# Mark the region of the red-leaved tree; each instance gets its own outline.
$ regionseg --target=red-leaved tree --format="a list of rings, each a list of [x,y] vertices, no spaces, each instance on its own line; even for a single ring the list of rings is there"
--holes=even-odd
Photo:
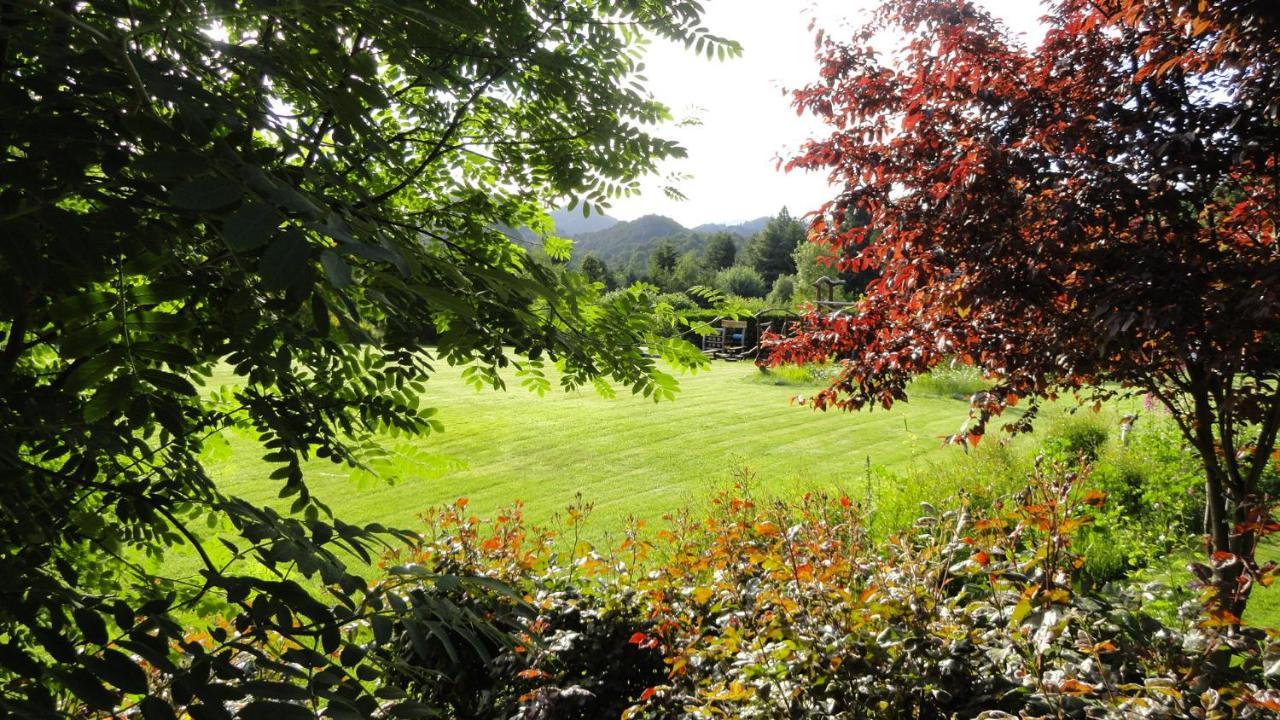
[[[845,269],[879,273],[854,313],[809,316],[800,335],[775,339],[774,363],[840,359],[839,378],[812,401],[819,408],[858,409],[903,400],[909,379],[951,359],[973,364],[998,380],[981,409],[984,420],[1025,398],[1031,408],[1006,430],[1029,428],[1038,400],[1083,390],[1090,400],[1143,391],[1160,399],[1203,461],[1206,480],[1206,532],[1219,611],[1239,617],[1260,571],[1254,560],[1259,537],[1279,528],[1271,519],[1263,487],[1280,425],[1280,253],[1276,229],[1280,176],[1280,35],[1271,2],[1252,0],[1057,0],[1046,5],[1047,35],[1034,49],[1020,43],[998,22],[966,0],[888,0],[850,40],[818,36],[821,79],[794,94],[795,106],[827,121],[832,134],[809,142],[787,167],[826,170],[843,189],[813,215],[810,238],[839,251]],[[977,443],[986,420],[966,428],[954,441]],[[889,37],[905,39],[892,53],[875,49]],[[857,212],[871,219],[866,225],[847,221]]]

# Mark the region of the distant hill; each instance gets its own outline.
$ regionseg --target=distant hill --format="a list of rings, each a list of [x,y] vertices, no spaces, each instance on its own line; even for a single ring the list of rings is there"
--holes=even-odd
[[[733,225],[718,223],[705,224],[693,229],[686,228],[671,218],[651,214],[629,221],[619,222],[602,230],[575,236],[574,258],[579,261],[589,254],[594,254],[615,270],[628,270],[641,275],[647,266],[648,256],[660,241],[670,240],[680,255],[690,251],[701,254],[711,234],[724,231],[736,236],[735,243],[740,251],[747,239],[763,228],[769,218],[763,218]]]
[[[619,224],[619,220],[606,214],[593,214],[584,219],[580,207],[573,210],[554,210],[551,215],[556,225],[556,231],[560,236],[571,237],[602,231]]]
[[[738,235],[744,238],[749,238],[763,230],[770,218],[766,216],[736,224],[708,223],[694,227],[693,232],[708,234],[723,231]]]
[[[634,220],[621,222],[600,231],[583,234],[575,238],[575,255],[583,256],[591,252],[605,260],[629,253],[632,249],[660,238],[674,236],[689,231],[674,220],[660,215],[645,215]]]

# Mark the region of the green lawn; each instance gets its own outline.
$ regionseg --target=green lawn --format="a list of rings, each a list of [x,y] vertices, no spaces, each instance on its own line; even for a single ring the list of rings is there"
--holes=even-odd
[[[573,501],[577,492],[596,507],[590,524],[599,531],[620,527],[628,514],[650,519],[706,496],[709,490],[732,480],[736,468],[749,467],[763,490],[786,492],[801,488],[843,489],[860,497],[866,494],[867,465],[894,469],[964,461],[965,455],[956,449],[940,449],[939,437],[956,431],[967,415],[967,403],[950,398],[920,396],[890,412],[820,413],[788,403],[794,395],[812,393],[813,387],[774,386],[749,363],[715,362],[708,371],[682,377],[678,399],[658,403],[620,393],[616,399],[604,399],[591,390],[572,393],[552,392],[540,397],[517,387],[505,392],[476,391],[461,382],[459,369],[444,367],[429,383],[428,396],[446,430],[423,438],[386,440],[394,459],[386,469],[394,479],[353,478],[348,469],[319,460],[306,468],[310,490],[350,521],[412,527],[418,513],[435,504],[466,496],[479,516],[519,499],[531,520],[544,521]],[[251,437],[229,437],[230,446],[210,455],[210,472],[223,490],[263,503],[273,502],[278,486],[264,479],[268,472]],[[212,386],[232,379],[215,375]]]
[[[428,396],[446,430],[423,438],[388,438],[384,444],[393,456],[378,479],[322,460],[307,466],[309,488],[347,522],[374,522],[414,529],[419,512],[466,496],[474,513],[482,517],[518,499],[524,502],[529,519],[548,523],[580,494],[595,507],[588,529],[596,537],[620,531],[629,515],[654,521],[670,510],[701,504],[711,491],[733,481],[742,467],[754,473],[753,491],[758,494],[830,490],[864,501],[870,488],[873,512],[888,525],[912,521],[922,500],[945,501],[957,486],[998,478],[999,472],[986,472],[999,457],[988,448],[970,457],[956,448],[940,448],[939,437],[957,431],[968,408],[945,383],[921,383],[912,394],[912,400],[889,411],[820,413],[791,403],[793,396],[812,394],[817,385],[779,385],[747,363],[714,362],[708,371],[683,377],[677,400],[658,403],[620,393],[616,399],[604,399],[591,390],[538,396],[515,387],[505,392],[475,390],[461,382],[460,369],[444,366],[429,383]],[[253,437],[230,435],[209,453],[209,470],[223,490],[257,502],[284,507]],[[1273,625],[1280,617],[1280,594],[1259,589],[1250,619]],[[195,557],[181,553],[166,559],[165,571],[181,575],[197,571]],[[1166,582],[1182,582],[1182,560],[1158,571]],[[209,385],[230,384],[234,378],[224,370]],[[1042,424],[1049,425],[1057,412],[1050,409]],[[221,548],[214,542],[207,547],[216,556]]]

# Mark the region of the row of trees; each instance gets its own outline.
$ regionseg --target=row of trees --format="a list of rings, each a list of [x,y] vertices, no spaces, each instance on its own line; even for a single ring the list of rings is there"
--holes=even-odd
[[[802,272],[813,279],[827,268],[817,261],[817,246],[806,242],[806,228],[783,208],[762,230],[744,243],[736,235],[718,231],[707,238],[701,252],[690,250],[681,255],[670,239],[659,240],[648,254],[647,265],[643,273],[623,268],[614,273],[599,257],[590,254],[583,258],[580,267],[585,275],[609,289],[628,286],[640,280],[668,292],[682,292],[696,286],[714,287],[729,294],[762,299],[767,294],[785,304],[794,300],[795,276],[800,265],[804,265]]]

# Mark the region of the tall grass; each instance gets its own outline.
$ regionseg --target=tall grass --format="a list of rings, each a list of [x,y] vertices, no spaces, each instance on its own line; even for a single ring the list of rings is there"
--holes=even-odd
[[[908,394],[967,400],[971,394],[991,388],[991,383],[984,378],[979,370],[970,366],[957,364],[937,368],[930,373],[914,379],[907,388]],[[823,386],[830,382],[837,370],[833,363],[789,365],[761,369],[760,373],[752,377],[752,381],[762,384],[781,386]]]
[[[908,387],[908,394],[925,395],[966,399],[974,393],[989,389],[992,384],[982,376],[981,371],[971,366],[957,363],[938,367],[928,374],[914,379]]]
[[[808,364],[804,365],[784,365],[776,367],[761,367],[759,372],[748,377],[752,383],[776,386],[815,387],[824,386],[830,382],[833,376],[834,370],[833,366],[829,364]]]

